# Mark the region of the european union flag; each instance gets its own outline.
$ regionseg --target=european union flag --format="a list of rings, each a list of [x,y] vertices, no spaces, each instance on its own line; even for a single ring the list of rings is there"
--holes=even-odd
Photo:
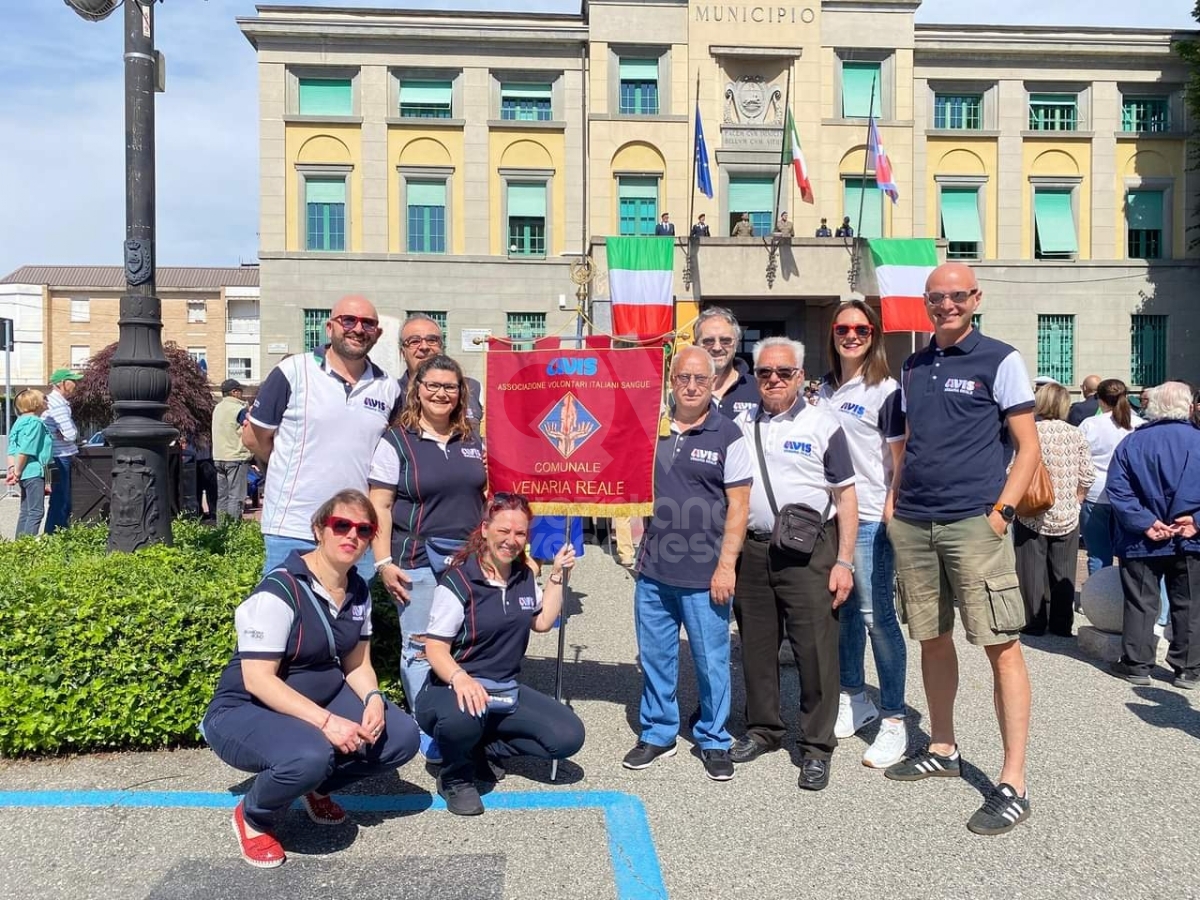
[[[695,142],[694,151],[696,175],[696,185],[705,196],[711,199],[713,195],[713,190],[707,149],[701,122],[699,106],[697,102],[695,114]]]

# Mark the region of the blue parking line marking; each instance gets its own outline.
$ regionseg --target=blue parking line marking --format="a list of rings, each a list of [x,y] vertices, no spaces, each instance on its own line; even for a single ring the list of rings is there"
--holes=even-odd
[[[667,894],[644,806],[637,796],[620,792],[608,791],[565,792],[522,792],[489,794],[487,804],[490,810],[558,810],[594,808],[603,810],[618,900],[667,900]],[[240,796],[216,792],[128,791],[0,791],[0,808],[155,808],[232,809],[240,800]],[[446,806],[439,796],[424,794],[396,795],[348,795],[338,795],[338,802],[349,810],[368,812],[417,812]]]

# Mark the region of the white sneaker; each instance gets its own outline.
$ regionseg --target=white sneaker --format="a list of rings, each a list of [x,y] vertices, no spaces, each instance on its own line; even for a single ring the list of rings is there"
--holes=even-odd
[[[866,725],[876,720],[879,715],[879,711],[875,704],[862,692],[853,696],[842,691],[839,696],[839,709],[835,729],[835,737],[840,739],[851,737]]]
[[[889,767],[902,759],[907,749],[908,738],[905,720],[885,719],[881,724],[878,734],[873,744],[863,754],[863,764],[868,767],[880,769]]]

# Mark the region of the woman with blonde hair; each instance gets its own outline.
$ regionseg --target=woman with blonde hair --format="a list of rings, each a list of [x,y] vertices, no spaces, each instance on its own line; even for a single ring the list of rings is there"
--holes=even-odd
[[[1068,637],[1072,635],[1081,505],[1096,477],[1089,446],[1081,430],[1067,423],[1071,401],[1067,389],[1059,383],[1048,383],[1039,388],[1035,396],[1035,410],[1043,463],[1050,477],[1054,493],[1054,505],[1036,516],[1017,516],[1013,533],[1017,573],[1027,610],[1027,624],[1022,633],[1035,636],[1051,633]]]
[[[46,474],[52,455],[52,437],[41,417],[48,407],[44,392],[34,389],[25,389],[16,396],[15,403],[19,416],[14,423],[8,437],[6,481],[8,485],[20,485],[21,502],[15,536],[36,535],[44,517]]]

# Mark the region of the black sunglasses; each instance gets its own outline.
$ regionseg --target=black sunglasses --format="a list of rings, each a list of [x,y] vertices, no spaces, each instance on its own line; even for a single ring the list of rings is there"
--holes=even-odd
[[[753,371],[757,379],[763,381],[769,381],[772,376],[777,376],[783,381],[789,381],[797,375],[801,370],[797,367],[792,367],[783,366],[779,367],[758,367]]]

